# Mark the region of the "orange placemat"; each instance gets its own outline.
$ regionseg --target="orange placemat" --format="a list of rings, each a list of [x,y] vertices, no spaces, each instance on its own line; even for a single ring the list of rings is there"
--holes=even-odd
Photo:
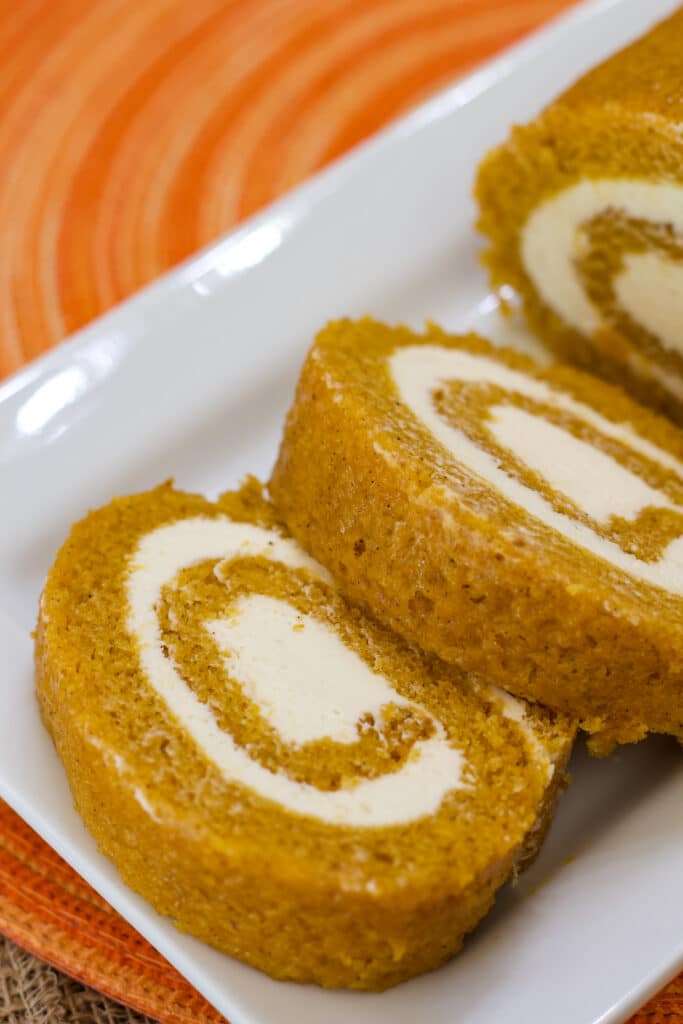
[[[572,4],[573,0],[190,0],[0,0],[0,377],[16,369],[230,227],[448,81]],[[203,1024],[221,1019],[177,973],[4,805],[0,804],[0,931],[82,981],[168,1024]],[[634,1019],[641,1024],[683,1024],[683,975]]]

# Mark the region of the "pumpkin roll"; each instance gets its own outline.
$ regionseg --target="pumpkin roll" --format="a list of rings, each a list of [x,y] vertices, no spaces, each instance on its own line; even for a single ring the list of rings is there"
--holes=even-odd
[[[303,368],[270,487],[271,496],[295,537],[336,576],[344,592],[408,639],[515,694],[575,716],[590,734],[592,751],[606,754],[616,742],[637,741],[653,730],[683,738],[683,435],[668,421],[637,405],[618,389],[568,366],[545,367],[475,336],[453,337],[431,325],[423,335],[368,320],[331,323],[316,339]]]
[[[508,286],[520,296],[530,326],[558,355],[625,387],[632,395],[683,423],[683,101],[681,85],[681,54],[683,46],[683,7],[649,33],[587,74],[527,126],[514,127],[507,142],[491,152],[481,164],[476,185],[480,229],[489,239],[484,258],[495,287]]]
[[[453,955],[491,904],[498,887],[534,855],[550,821],[573,738],[572,722],[514,699],[406,643],[344,601],[325,570],[302,550],[277,521],[256,480],[214,503],[165,485],[148,493],[116,500],[76,524],[49,574],[41,600],[37,636],[37,687],[42,713],[67,773],[77,808],[104,853],[114,861],[126,882],[184,930],[275,977],[336,987],[382,989],[437,966]]]

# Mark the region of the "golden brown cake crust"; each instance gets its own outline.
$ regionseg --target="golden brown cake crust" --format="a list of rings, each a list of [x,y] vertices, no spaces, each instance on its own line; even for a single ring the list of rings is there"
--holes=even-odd
[[[655,113],[672,122],[683,120],[683,83],[681,77],[681,41],[683,37],[683,6],[669,17],[655,25],[649,32],[590,71],[562,94],[556,101],[569,108],[593,107],[617,102],[620,107],[638,113]]]
[[[336,826],[289,811],[221,775],[141,674],[138,647],[128,631],[125,588],[139,539],[162,526],[197,517],[255,524],[285,534],[253,479],[240,492],[226,494],[216,503],[163,486],[146,494],[117,499],[75,526],[51,570],[42,595],[36,641],[36,681],[42,714],[66,769],[76,806],[103,852],[114,860],[125,881],[182,929],[278,978],[316,982],[324,986],[381,989],[441,964],[460,948],[464,936],[489,908],[497,888],[536,852],[550,820],[573,739],[574,725],[540,709],[529,709],[529,721],[546,754],[539,760],[516,721],[500,713],[494,692],[395,638],[345,603],[330,586],[297,570],[286,571],[259,558],[237,559],[214,573],[209,562],[191,565],[178,576],[178,586],[162,591],[156,609],[166,646],[201,695],[203,686],[218,721],[233,722],[235,737],[265,763],[281,755],[247,701],[236,718],[228,678],[210,690],[216,659],[203,671],[204,641],[193,624],[198,600],[216,612],[223,583],[238,593],[268,593],[338,622],[362,655],[390,672],[400,694],[416,696],[462,739],[466,779],[477,784],[449,793],[435,814],[406,824],[375,828]],[[291,752],[294,778],[305,772],[323,788],[335,788],[336,753],[325,740],[307,764],[298,748]],[[384,748],[360,743],[358,753],[369,778]],[[389,722],[386,733],[400,762],[402,737],[392,739]],[[549,782],[546,757],[555,769]]]
[[[683,241],[668,223],[625,218],[608,205],[603,216],[607,239],[587,235],[579,247],[588,250],[588,258],[577,259],[588,297],[604,316],[605,326],[589,336],[568,323],[542,296],[531,277],[521,255],[521,234],[531,215],[542,203],[581,182],[605,179],[683,185],[683,92],[679,59],[683,42],[683,8],[653,30],[582,77],[527,126],[514,126],[507,141],[487,154],[478,171],[475,193],[479,206],[478,227],[488,240],[483,259],[495,288],[510,287],[521,297],[526,317],[535,334],[557,354],[626,388],[633,396],[683,424],[683,397],[645,369],[638,356],[652,358],[664,376],[675,374],[683,380],[683,355],[661,344],[651,324],[637,322],[615,302],[612,284],[630,253],[655,252],[675,264],[683,263]]]
[[[628,576],[570,542],[465,473],[400,400],[387,366],[390,355],[405,346],[437,345],[495,357],[505,365],[545,380],[617,422],[630,421],[641,435],[679,458],[683,455],[683,438],[669,423],[636,406],[619,391],[568,367],[542,370],[529,359],[475,337],[453,338],[432,327],[423,335],[366,320],[333,323],[319,335],[305,363],[270,486],[271,496],[295,537],[334,573],[344,591],[409,639],[519,695],[576,716],[591,735],[593,751],[608,752],[616,742],[639,741],[649,730],[683,736],[683,636],[680,598]],[[477,425],[465,406],[461,423]]]

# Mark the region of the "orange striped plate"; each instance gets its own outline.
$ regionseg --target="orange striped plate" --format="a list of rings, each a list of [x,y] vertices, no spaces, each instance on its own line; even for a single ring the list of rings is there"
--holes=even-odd
[[[449,80],[572,4],[571,0],[191,0],[0,0],[0,225],[0,377],[16,369],[223,232]],[[0,929],[16,941],[81,980],[169,1024],[217,1022],[220,1018],[177,973],[5,806],[0,803]],[[683,1024],[683,975],[635,1018],[641,1024]]]

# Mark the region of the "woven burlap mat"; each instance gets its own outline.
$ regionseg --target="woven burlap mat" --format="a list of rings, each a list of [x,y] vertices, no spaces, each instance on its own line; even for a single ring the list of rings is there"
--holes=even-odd
[[[0,1024],[153,1024],[150,1018],[142,1016],[110,1000],[91,989],[67,977],[0,935]]]

